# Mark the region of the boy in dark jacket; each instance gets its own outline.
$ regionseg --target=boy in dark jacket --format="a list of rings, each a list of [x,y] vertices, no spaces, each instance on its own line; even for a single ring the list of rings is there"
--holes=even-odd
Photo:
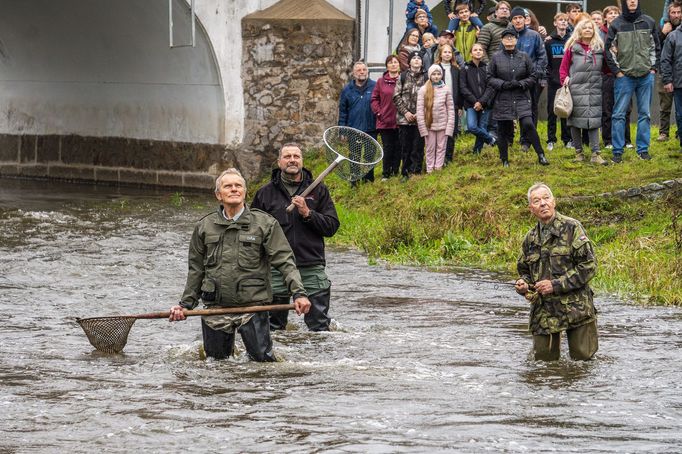
[[[551,36],[551,40],[544,42],[548,60],[547,73],[548,84],[547,101],[548,124],[547,131],[547,150],[552,151],[557,140],[556,129],[556,124],[557,118],[553,109],[556,93],[561,86],[559,79],[559,69],[564,53],[564,48],[569,36],[567,32],[568,22],[568,15],[564,13],[557,13],[554,17],[555,32]],[[570,133],[567,127],[566,119],[561,118],[560,123],[561,129],[560,133],[562,141],[565,147],[570,140]]]

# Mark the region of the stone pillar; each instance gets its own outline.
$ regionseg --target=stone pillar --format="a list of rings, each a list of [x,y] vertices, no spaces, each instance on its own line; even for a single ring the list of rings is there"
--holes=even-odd
[[[242,77],[244,89],[245,121],[244,145],[259,154],[274,158],[280,147],[287,142],[298,142],[305,146],[321,145],[323,131],[338,122],[338,101],[341,89],[348,82],[349,70],[352,63],[352,41],[354,26],[353,19],[321,0],[283,0],[272,7],[245,17],[242,21]]]

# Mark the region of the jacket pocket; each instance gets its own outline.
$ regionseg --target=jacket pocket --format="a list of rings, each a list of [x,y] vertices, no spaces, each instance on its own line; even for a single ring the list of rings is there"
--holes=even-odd
[[[270,300],[268,289],[265,279],[252,277],[242,279],[238,284],[237,295],[239,303],[265,302]]]
[[[540,269],[540,255],[536,253],[532,254],[529,254],[526,259],[530,272],[531,277],[535,280],[539,279]]]
[[[218,260],[221,252],[220,251],[220,235],[207,235],[204,240],[205,242],[206,252],[204,258],[204,265],[209,267],[214,266],[218,263]]]
[[[241,268],[246,269],[256,269],[260,266],[261,256],[261,251],[262,239],[260,235],[245,233],[239,233],[238,258],[238,263]]]
[[[552,276],[556,278],[565,274],[572,266],[572,259],[570,255],[570,251],[566,248],[557,248],[553,250],[550,256],[550,269]]]
[[[208,303],[214,303],[220,300],[219,289],[219,284],[217,280],[213,278],[206,277],[203,281],[201,287],[201,291],[200,296],[203,302]]]

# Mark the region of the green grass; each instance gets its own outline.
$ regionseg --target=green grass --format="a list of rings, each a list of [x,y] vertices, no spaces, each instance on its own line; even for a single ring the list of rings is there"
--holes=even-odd
[[[404,184],[397,177],[380,183],[380,168],[374,169],[378,181],[354,188],[336,176],[330,176],[325,180],[335,200],[341,221],[341,229],[329,242],[334,245],[356,247],[366,252],[373,263],[378,259],[393,263],[446,267],[464,266],[500,272],[515,276],[515,264],[523,237],[535,222],[527,207],[526,192],[528,187],[539,180],[553,188],[559,211],[582,222],[594,244],[600,266],[594,285],[598,290],[615,293],[649,303],[682,305],[682,258],[681,253],[682,193],[655,200],[624,200],[609,198],[574,199],[575,196],[589,196],[682,177],[682,154],[675,140],[662,144],[652,141],[652,162],[640,161],[632,148],[625,151],[623,164],[605,167],[573,162],[575,152],[559,146],[546,154],[552,165],[546,167],[540,166],[534,152],[524,153],[517,148],[510,150],[510,169],[501,167],[496,148],[485,147],[481,156],[472,156],[473,136],[466,135],[457,140],[454,162],[442,171],[413,177]],[[322,151],[313,150],[306,154],[306,165],[317,176],[326,166]],[[546,138],[545,127],[544,123],[538,126],[541,139]],[[612,154],[606,149],[602,155],[608,159]],[[651,137],[656,138],[658,131],[652,130]]]

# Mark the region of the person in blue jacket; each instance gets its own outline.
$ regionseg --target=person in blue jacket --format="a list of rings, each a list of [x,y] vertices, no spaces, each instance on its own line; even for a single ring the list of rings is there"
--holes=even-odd
[[[363,61],[359,61],[353,64],[352,74],[353,78],[343,89],[340,96],[339,105],[339,115],[338,126],[344,126],[351,127],[367,133],[375,139],[377,138],[377,133],[375,123],[375,116],[371,108],[371,95],[377,82],[369,78],[369,73],[367,65]],[[363,181],[368,182],[374,182],[374,176],[373,169],[363,177]],[[365,161],[373,161],[373,157],[365,156]]]

